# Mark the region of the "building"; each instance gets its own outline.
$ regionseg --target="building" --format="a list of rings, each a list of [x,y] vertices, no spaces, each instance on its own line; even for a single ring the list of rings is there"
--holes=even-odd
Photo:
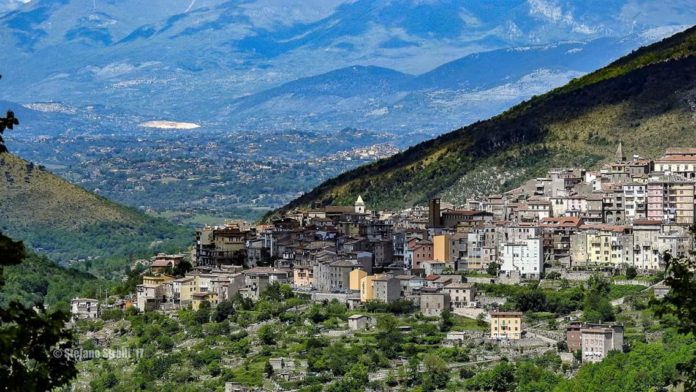
[[[354,212],[357,214],[364,214],[365,212],[365,204],[361,196],[359,195],[356,200],[354,204]]]
[[[380,301],[386,303],[390,303],[400,299],[401,293],[400,280],[391,275],[382,275],[373,279],[372,282],[373,287],[372,290],[374,300]]]
[[[457,248],[451,235],[447,234],[443,234],[441,235],[436,235],[432,237],[433,251],[433,260],[437,261],[446,262],[453,262],[457,259],[458,253]]]
[[[350,290],[350,272],[358,266],[349,260],[338,260],[333,262],[319,264],[314,267],[314,272],[315,288],[321,292],[338,292]]]
[[[435,288],[422,288],[420,291],[420,310],[423,315],[429,317],[439,317],[445,309],[450,309],[450,298],[448,293]]]
[[[530,238],[525,241],[514,243],[507,243],[503,244],[502,262],[500,272],[507,274],[514,272],[519,273],[522,278],[529,279],[539,279],[543,270],[544,252],[541,238]]]
[[[246,247],[247,241],[255,238],[255,232],[241,223],[231,223],[221,227],[215,227],[207,226],[196,231],[196,242],[194,246],[196,265],[201,266],[215,266],[224,264],[243,265],[246,260]]]
[[[443,291],[450,295],[450,306],[452,310],[463,309],[461,308],[471,307],[474,302],[476,294],[476,288],[472,284],[466,283],[452,283],[444,287]]]
[[[370,318],[364,315],[353,315],[348,318],[348,326],[350,330],[354,331],[365,330],[369,326]]]
[[[441,201],[438,197],[430,200],[429,204],[428,217],[428,228],[438,228],[442,227],[441,215],[440,208]]]
[[[566,328],[566,335],[567,351],[571,353],[580,352],[582,351],[582,337],[581,330],[586,326],[582,323],[570,323]]]
[[[492,312],[490,320],[491,333],[490,337],[493,339],[505,339],[516,340],[521,338],[522,334],[522,320],[523,312]]]
[[[95,299],[85,298],[75,298],[71,300],[71,312],[72,320],[94,319],[98,318],[99,314],[99,301]]]
[[[670,172],[681,176],[687,179],[696,179],[696,148],[677,148],[673,147],[667,149],[665,155],[654,162],[654,170],[657,172]]]
[[[356,268],[351,271],[349,276],[350,282],[349,286],[350,290],[355,291],[361,291],[361,286],[360,288],[361,280],[368,275],[366,271],[360,268]]]
[[[184,255],[176,254],[178,255],[168,255],[163,253],[159,253],[158,255],[154,257],[150,265],[150,269],[151,273],[158,274],[173,270],[177,265],[183,261]]]
[[[442,226],[446,228],[465,227],[476,227],[493,221],[493,214],[488,212],[483,211],[461,210],[450,210],[442,213],[441,218]]]
[[[582,358],[583,362],[600,362],[607,356],[610,351],[623,351],[623,326],[617,325],[608,326],[598,325],[594,325],[581,329]]]
[[[666,175],[651,177],[648,182],[647,187],[647,219],[660,221],[664,223],[674,223],[684,225],[692,225],[694,222],[694,201],[695,183],[693,179],[687,179],[679,175],[670,174],[672,175]]]

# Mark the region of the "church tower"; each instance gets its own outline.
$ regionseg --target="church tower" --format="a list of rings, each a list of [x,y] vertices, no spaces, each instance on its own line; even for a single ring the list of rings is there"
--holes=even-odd
[[[360,194],[354,204],[355,213],[360,214],[364,214],[365,212],[365,204]]]
[[[626,157],[624,153],[623,152],[622,143],[620,140],[616,151],[616,155],[615,158],[617,163],[624,162],[626,161]]]

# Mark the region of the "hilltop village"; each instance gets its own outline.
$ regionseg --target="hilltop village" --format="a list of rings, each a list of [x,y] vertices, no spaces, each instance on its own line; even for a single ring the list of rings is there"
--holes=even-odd
[[[498,349],[480,349],[478,358],[485,362],[556,350],[565,363],[600,362],[612,351],[624,351],[624,323],[618,322],[611,308],[625,306],[625,293],[651,292],[650,296],[663,297],[667,289],[661,282],[666,253],[685,257],[694,247],[689,229],[694,223],[696,184],[696,148],[669,148],[661,159],[626,158],[619,144],[614,161],[595,171],[580,168],[550,169],[547,174],[505,193],[469,201],[463,206],[455,206],[436,198],[425,206],[396,211],[372,211],[361,196],[350,206],[318,206],[290,211],[267,225],[252,225],[241,221],[199,228],[191,254],[160,255],[137,262],[145,271],[133,297],[118,300],[119,306],[135,308],[141,312],[159,311],[166,314],[183,309],[198,310],[241,298],[252,303],[261,300],[267,290],[283,286],[311,304],[340,304],[351,313],[338,335],[371,330],[377,321],[368,312],[378,306],[384,311],[398,313],[409,307],[426,320],[457,318],[470,319],[472,328],[445,328],[446,335],[440,344],[458,346],[472,341],[496,345]],[[514,286],[559,290],[596,285],[599,278],[612,285],[609,310],[597,309],[597,317],[587,317],[589,309],[551,307],[549,299],[541,306],[531,305],[514,292]],[[97,299],[73,299],[73,314],[76,319],[97,318],[101,308]],[[179,277],[172,273],[191,260],[191,268]],[[530,316],[529,310],[551,312],[546,316]],[[378,373],[369,375],[372,380],[386,377]],[[298,358],[273,359],[290,363]],[[402,325],[403,333],[408,333],[410,326]]]

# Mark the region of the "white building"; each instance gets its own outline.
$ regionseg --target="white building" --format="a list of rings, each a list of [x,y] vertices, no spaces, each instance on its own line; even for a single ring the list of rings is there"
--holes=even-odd
[[[75,298],[71,300],[71,314],[73,320],[84,319],[96,319],[99,314],[99,301],[95,299],[83,298]]]
[[[541,238],[530,238],[525,241],[517,242],[510,242],[503,244],[501,273],[507,273],[518,272],[522,278],[535,279],[539,278],[543,270],[543,244]]]

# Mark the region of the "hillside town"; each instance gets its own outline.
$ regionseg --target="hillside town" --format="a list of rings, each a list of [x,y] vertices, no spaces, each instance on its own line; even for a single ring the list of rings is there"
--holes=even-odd
[[[696,188],[696,148],[669,148],[661,159],[626,158],[619,144],[614,161],[595,171],[578,168],[548,170],[547,176],[530,180],[521,187],[456,207],[435,197],[427,205],[394,212],[372,211],[360,195],[351,206],[322,206],[293,210],[267,224],[254,225],[241,221],[229,222],[222,226],[204,226],[197,231],[191,254],[159,254],[149,260],[136,261],[145,271],[134,295],[119,302],[120,306],[136,308],[140,311],[172,311],[184,308],[195,310],[237,297],[255,301],[272,285],[285,285],[316,303],[339,303],[357,312],[369,303],[395,304],[410,303],[425,317],[440,318],[449,313],[486,323],[487,332],[453,331],[447,334],[447,344],[460,344],[473,338],[513,349],[544,351],[557,346],[564,361],[599,362],[612,351],[623,351],[624,326],[618,323],[587,323],[574,314],[558,319],[566,333],[526,324],[523,311],[504,308],[507,298],[476,289],[481,284],[522,285],[559,281],[585,282],[594,275],[625,277],[612,283],[643,286],[664,297],[667,287],[644,278],[664,270],[665,254],[684,256],[694,248],[689,229],[693,224]],[[98,299],[73,299],[72,313],[75,319],[98,318]],[[348,318],[348,330],[359,331],[373,327],[375,319],[356,312]],[[192,264],[184,276],[176,278],[173,272],[191,260]]]

